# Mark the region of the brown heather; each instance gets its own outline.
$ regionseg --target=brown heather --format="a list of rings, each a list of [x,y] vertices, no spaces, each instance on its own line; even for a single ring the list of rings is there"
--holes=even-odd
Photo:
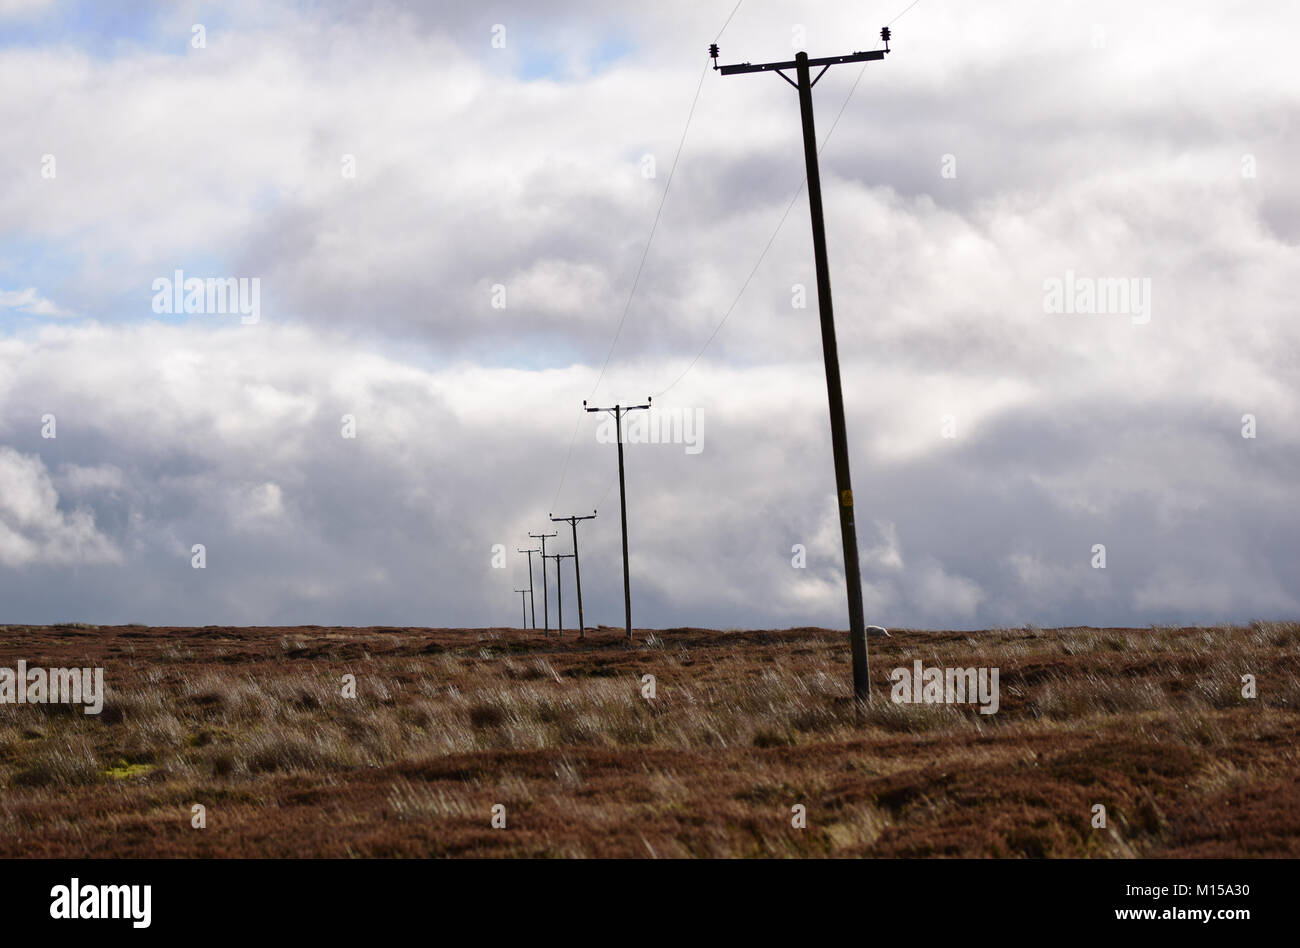
[[[583,857],[944,856],[1119,857],[1300,856],[1300,623],[1257,623],[1248,627],[900,632],[871,644],[875,703],[858,718],[850,701],[846,633],[815,629],[742,632],[678,629],[639,633],[632,647],[612,628],[560,641],[514,630],[270,628],[0,627],[0,665],[104,666],[108,695],[102,715],[86,716],[79,707],[0,705],[0,856],[482,856]],[[1000,667],[1001,710],[981,716],[975,706],[895,705],[888,700],[890,669],[925,665]],[[207,806],[207,829],[190,828],[193,803]],[[506,805],[508,828],[490,828],[491,807]],[[1109,810],[1106,830],[1089,825],[1095,802]],[[807,829],[791,828],[791,806],[807,806]],[[1241,675],[1256,676],[1258,698],[1241,697]],[[641,698],[641,675],[657,678],[657,698]],[[341,697],[343,675],[357,676],[357,698]]]

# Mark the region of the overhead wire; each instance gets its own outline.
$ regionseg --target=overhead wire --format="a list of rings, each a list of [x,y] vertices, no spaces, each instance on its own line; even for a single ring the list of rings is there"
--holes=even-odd
[[[697,364],[731,316],[770,250],[796,202],[806,187],[808,177],[805,173],[755,262],[732,301],[700,349],[684,370],[666,387],[653,397],[661,397],[677,385]],[[867,65],[864,61],[855,80],[818,148],[819,157],[829,141],[861,81]],[[914,1],[886,25],[891,25],[918,4],[920,0]]]
[[[619,340],[633,300],[670,191],[675,174],[710,65],[707,59],[700,75],[661,197],[622,312],[609,348],[588,398],[594,397],[605,375],[611,358]],[[554,510],[566,478],[573,451],[585,412],[580,412],[574,427],[551,505]],[[744,1],[738,0],[715,37],[715,44],[720,38]]]

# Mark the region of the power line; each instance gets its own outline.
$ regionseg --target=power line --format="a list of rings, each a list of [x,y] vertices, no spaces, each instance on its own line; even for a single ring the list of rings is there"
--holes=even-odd
[[[706,61],[697,86],[663,193],[653,220],[650,232],[633,279],[631,288],[608,352],[589,397],[594,396],[603,378],[627,317],[633,299],[669,193],[677,165],[698,101],[709,66]]]
[[[694,367],[717,336],[737,306],[772,246],[796,202],[806,186],[807,180],[806,174],[799,183],[771,235],[766,242],[755,263],[739,290],[710,335],[685,369],[665,388],[655,396],[660,398],[678,384]],[[866,69],[865,61],[818,148],[818,157],[826,146],[860,83]],[[921,0],[916,0],[886,24],[890,26],[917,5]]]
[[[799,183],[772,233],[768,239],[748,275],[719,322],[694,358],[683,372],[669,385],[656,396],[661,397],[683,379],[695,366],[716,337],[735,309],[755,276],[798,199],[803,192],[807,182],[806,174]],[[819,156],[824,149],[845,111],[865,71],[864,64],[818,149]]]
[[[558,497],[563,486],[572,452],[573,448],[576,443],[578,432],[586,412],[580,412],[575,425],[574,431],[563,462],[560,478],[550,506],[553,510],[557,505]]]
[[[602,381],[628,315],[669,193],[675,172],[709,67],[707,63],[701,73],[669,174],[644,248],[632,281],[632,285],[613,338],[595,383],[588,397],[593,398]],[[574,430],[562,467],[561,477],[551,504],[555,508],[566,477],[568,467],[581,423],[580,416]]]
[[[806,174],[801,180],[754,264],[731,303],[700,349],[684,370],[666,387],[655,396],[660,397],[676,386],[697,364],[719,333],[734,311],[770,250],[807,183]],[[594,395],[605,373],[625,321],[651,243],[653,239],[700,93],[704,76],[702,73],[674,160],[636,276],[616,332],[591,394]],[[866,68],[864,62],[818,149],[819,157],[829,141],[860,84]],[[567,475],[567,470],[582,421],[580,412],[563,462],[560,478],[550,506],[555,507]],[[738,0],[715,38],[715,43],[720,39],[744,1]],[[885,25],[891,26],[919,4],[921,0],[914,0]],[[612,480],[601,499],[602,504],[613,485]]]
[[[720,39],[722,34],[725,30],[740,7],[743,0],[738,0],[735,6],[715,38],[714,42],[716,43]]]
[[[804,187],[805,179],[794,192],[779,221],[738,292],[720,320],[702,347],[683,372],[679,374],[675,380],[656,395],[661,397],[675,386],[692,370],[729,318],[761,265]]]
[[[603,505],[610,492],[618,481],[617,475],[611,478],[611,479],[607,487],[596,506],[596,509]]]
[[[707,61],[701,73],[669,174],[643,252],[633,279],[633,283],[607,354],[588,398],[593,398],[602,381],[626,320],[633,299],[671,187],[675,172],[709,67]],[[567,449],[558,484],[550,506],[554,508],[557,504],[565,479],[582,420],[580,414]],[[715,43],[720,39],[744,1],[738,0],[715,37]]]
[[[908,12],[920,2],[920,0],[916,0],[886,24],[887,26],[891,26],[899,19]]]

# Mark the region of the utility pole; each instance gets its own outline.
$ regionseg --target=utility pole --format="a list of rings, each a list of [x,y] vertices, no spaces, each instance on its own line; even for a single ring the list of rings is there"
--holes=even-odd
[[[556,561],[558,617],[557,615],[558,627],[558,635],[562,638],[563,629],[562,620],[562,574],[561,570],[562,560],[566,558],[574,558],[574,554],[552,554],[545,557]]]
[[[623,569],[625,601],[625,622],[627,639],[632,640],[632,629],[630,599],[630,576],[628,554],[627,519],[622,431],[621,426],[622,415],[634,410],[650,410],[652,398],[648,395],[647,404],[622,407],[616,404],[613,408],[597,408],[587,407],[587,401],[583,401],[584,409],[589,413],[604,411],[612,413],[616,421],[616,438],[618,450],[618,457],[622,535]]]
[[[530,590],[524,589],[518,589],[514,591],[520,593],[521,597],[521,612],[522,616],[521,621],[522,622],[521,629],[526,630],[528,629],[527,615],[527,603],[523,595],[530,592]]]
[[[530,585],[528,590],[530,602],[532,619],[532,628],[534,631],[536,627],[535,618],[535,605],[532,564],[531,555],[540,551],[535,549],[518,549],[517,552],[528,554],[529,574]]]
[[[547,555],[545,552],[545,547],[546,539],[556,537],[557,533],[545,534],[534,534],[529,533],[528,537],[538,539],[542,542],[540,550],[543,563],[544,624],[544,635],[549,635],[549,623],[548,588],[546,568],[546,563]],[[530,558],[530,572],[531,570],[531,556]]]
[[[597,511],[593,509],[593,514],[588,516],[573,516],[556,518],[552,515],[548,515],[553,522],[569,522],[572,530],[573,548],[573,556],[575,560],[575,578],[577,595],[580,632],[580,638],[585,639],[585,624],[583,610],[576,528],[576,523],[580,520],[595,519]]]
[[[721,75],[774,71],[798,90],[801,115],[823,350],[831,427],[837,496],[848,598],[854,696],[857,701],[870,702],[869,670],[860,572],[841,381],[832,304],[812,95],[812,88],[832,65],[883,60],[889,51],[890,30],[886,26],[880,33],[886,49],[810,60],[806,52],[799,52],[793,61],[756,64],[745,63],[718,67],[718,44],[711,44],[709,53]],[[815,78],[809,78],[813,66],[822,67]],[[782,70],[795,70],[797,83]]]

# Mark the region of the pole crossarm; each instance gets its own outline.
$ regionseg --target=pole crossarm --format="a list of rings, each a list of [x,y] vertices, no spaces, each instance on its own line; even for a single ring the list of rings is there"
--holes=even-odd
[[[588,407],[584,400],[584,408],[588,413],[599,412],[608,412],[612,414],[625,413],[632,410],[644,410],[652,408],[649,395],[647,404],[625,406],[617,405],[610,407],[603,408],[597,407]]]
[[[807,64],[811,69],[820,66],[825,67],[817,78],[830,66],[858,62],[883,60],[889,50],[874,50],[876,51],[856,52],[848,55],[810,59]],[[723,75],[786,70],[793,70],[797,68],[797,60],[757,64],[743,63],[714,67]],[[811,84],[815,84],[815,78]]]

